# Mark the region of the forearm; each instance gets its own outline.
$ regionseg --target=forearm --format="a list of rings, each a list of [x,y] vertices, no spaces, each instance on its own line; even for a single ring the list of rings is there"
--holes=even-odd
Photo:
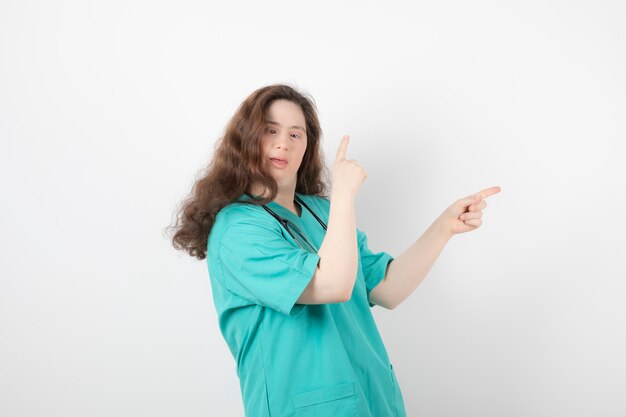
[[[341,294],[345,295],[349,298],[355,283],[358,267],[358,252],[356,228],[355,200],[350,194],[331,194],[329,216],[326,234],[318,253],[320,257],[319,268],[326,285]]]
[[[426,276],[443,249],[452,236],[450,232],[446,230],[438,218],[413,244],[390,263],[378,294],[384,300],[381,300],[387,308],[393,309],[405,299],[416,289]],[[370,297],[376,298],[376,287]]]

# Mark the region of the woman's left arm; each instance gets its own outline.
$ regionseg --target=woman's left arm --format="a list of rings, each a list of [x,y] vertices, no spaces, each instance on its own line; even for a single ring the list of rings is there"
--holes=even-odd
[[[384,307],[388,309],[394,309],[412,293],[423,280],[447,243],[452,236],[477,229],[482,223],[482,210],[488,205],[484,199],[501,191],[500,187],[494,186],[458,200],[443,212],[419,238],[419,239],[400,255],[390,262],[385,277],[370,293],[370,302]]]

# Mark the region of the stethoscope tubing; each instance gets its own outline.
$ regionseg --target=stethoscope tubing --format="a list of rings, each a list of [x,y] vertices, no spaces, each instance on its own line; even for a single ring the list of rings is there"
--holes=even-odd
[[[276,218],[283,227],[296,242],[300,245],[296,237],[292,233],[287,226],[288,220],[282,217],[265,205],[262,205],[263,208],[275,218]],[[304,201],[296,195],[294,195],[296,201],[303,206],[309,211],[325,230],[327,230],[327,226]],[[312,248],[316,248],[305,235],[301,230],[300,233],[301,235]],[[244,193],[251,197],[248,193]]]

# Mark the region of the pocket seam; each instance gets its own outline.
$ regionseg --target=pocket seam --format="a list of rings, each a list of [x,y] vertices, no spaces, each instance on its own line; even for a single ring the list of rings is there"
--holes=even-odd
[[[351,397],[355,397],[353,381],[336,385],[324,387],[292,395],[293,405],[296,409],[314,405],[338,400]]]

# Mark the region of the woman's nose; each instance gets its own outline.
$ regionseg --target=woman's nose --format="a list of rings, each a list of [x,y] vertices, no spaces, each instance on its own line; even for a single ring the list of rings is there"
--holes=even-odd
[[[285,149],[287,148],[288,141],[289,137],[288,135],[280,134],[276,136],[275,142],[275,146],[278,147]]]

